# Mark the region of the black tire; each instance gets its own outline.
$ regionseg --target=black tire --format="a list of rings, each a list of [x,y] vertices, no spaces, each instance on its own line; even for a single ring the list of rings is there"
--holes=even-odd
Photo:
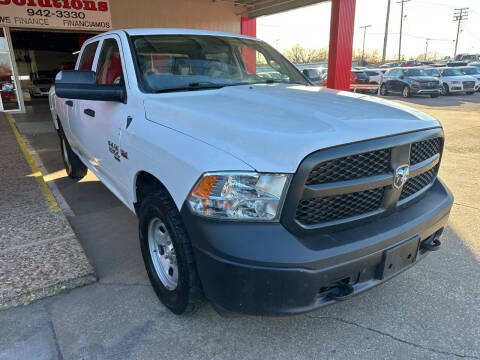
[[[382,84],[380,88],[380,95],[382,96],[386,96],[388,95],[388,91],[385,84]]]
[[[411,96],[410,89],[410,88],[407,84],[402,90],[402,97],[404,98],[408,98]]]
[[[444,83],[442,87],[442,95],[445,96],[449,95],[450,93],[450,91],[448,85]]]
[[[436,98],[439,97],[439,94],[430,94],[431,99],[432,98]]]
[[[191,243],[177,208],[170,196],[165,190],[157,190],[152,192],[142,200],[138,210],[139,226],[139,235],[142,254],[147,273],[154,290],[162,303],[175,314],[179,314],[190,313],[196,310],[201,304],[203,300],[203,293],[200,281],[197,272]],[[155,219],[160,219],[168,232],[175,251],[176,264],[178,271],[178,282],[175,288],[171,290],[166,287],[162,281],[155,267],[151,252],[149,246],[149,229],[151,222]]]
[[[466,92],[467,95],[472,95],[475,93],[471,91],[472,92]]]
[[[80,179],[84,177],[87,173],[88,169],[78,157],[72,150],[65,136],[61,130],[59,133],[62,158],[64,163],[65,169],[69,177],[75,179]]]

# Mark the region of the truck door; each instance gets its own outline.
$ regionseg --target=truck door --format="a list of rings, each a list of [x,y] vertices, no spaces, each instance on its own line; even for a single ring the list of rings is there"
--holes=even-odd
[[[122,196],[126,193],[126,183],[124,179],[124,169],[129,155],[122,151],[121,142],[122,131],[126,126],[128,114],[127,104],[117,102],[101,101],[90,101],[82,100],[80,107],[80,116],[85,138],[80,140],[85,145],[90,164],[95,168],[100,176],[119,192],[117,195]],[[103,39],[100,51],[95,64],[98,85],[105,85],[122,84],[126,86],[124,69],[122,65],[125,61],[118,36],[112,35]]]
[[[82,142],[88,139],[88,132],[86,128],[84,128],[80,114],[80,108],[81,100],[57,98],[56,102],[60,102],[57,107],[57,109],[63,109],[64,115],[62,126],[72,148],[84,159],[88,159],[86,147]],[[93,65],[99,42],[100,41],[95,41],[86,45],[81,53],[79,62],[75,70],[90,71],[93,69]]]

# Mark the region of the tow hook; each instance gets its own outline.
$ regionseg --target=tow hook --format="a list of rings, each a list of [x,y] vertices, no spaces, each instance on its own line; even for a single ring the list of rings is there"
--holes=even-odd
[[[434,237],[430,240],[427,240],[421,243],[420,248],[427,251],[435,251],[439,250],[441,246],[441,242],[438,237]]]
[[[343,301],[349,299],[353,296],[354,290],[354,289],[350,284],[343,282],[339,282],[335,284],[334,285],[331,293],[329,293],[327,297],[332,300],[341,301]]]

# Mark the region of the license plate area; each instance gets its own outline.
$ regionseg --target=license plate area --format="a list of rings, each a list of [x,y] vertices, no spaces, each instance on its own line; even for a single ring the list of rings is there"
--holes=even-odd
[[[407,266],[415,262],[419,246],[420,237],[415,237],[384,251],[382,261],[379,265],[377,272],[377,277],[382,280],[391,276],[400,271]]]

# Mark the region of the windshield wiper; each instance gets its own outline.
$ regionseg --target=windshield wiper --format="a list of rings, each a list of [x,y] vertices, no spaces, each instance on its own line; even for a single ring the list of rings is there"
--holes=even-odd
[[[190,91],[206,89],[218,89],[223,87],[227,85],[225,84],[221,84],[210,82],[192,82],[185,85],[177,87],[156,90],[156,93],[172,92],[177,91]]]
[[[277,79],[266,79],[265,81],[261,82],[256,82],[256,84],[263,83],[268,84],[281,83],[290,84],[294,84],[307,85],[307,84],[297,81],[292,81]]]

